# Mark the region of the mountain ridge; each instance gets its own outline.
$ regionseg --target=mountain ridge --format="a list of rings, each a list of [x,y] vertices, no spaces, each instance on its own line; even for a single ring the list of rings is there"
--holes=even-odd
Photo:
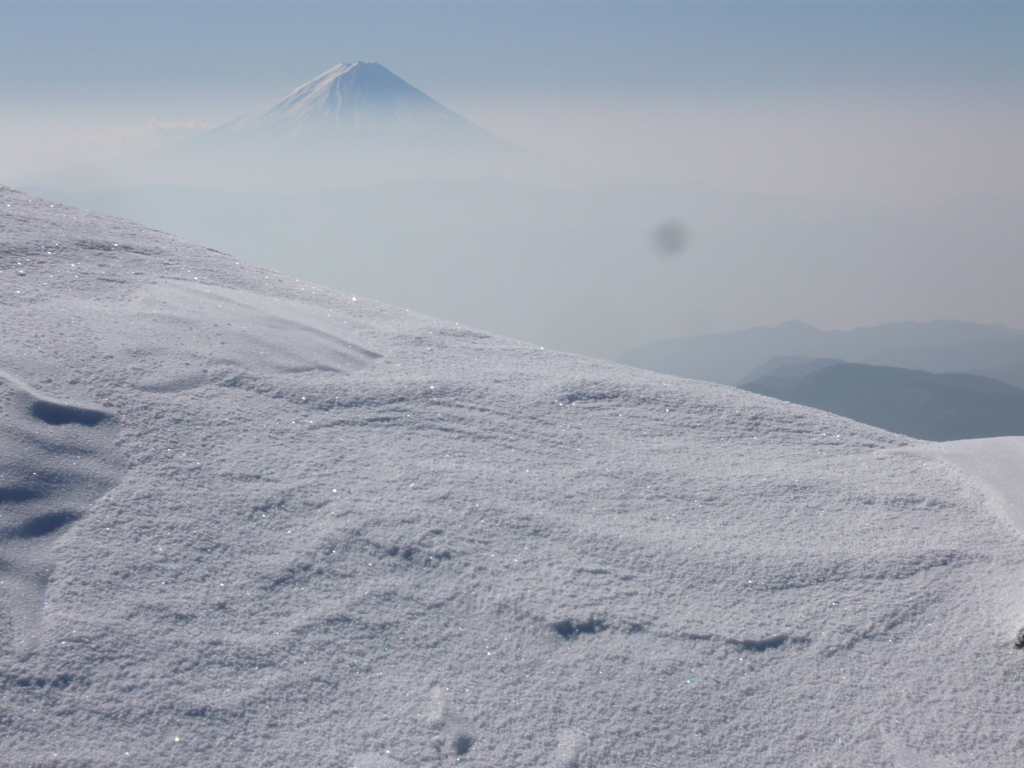
[[[1024,390],[992,378],[964,373],[937,373],[894,367],[841,362],[795,376],[769,374],[741,386],[745,390],[826,411],[893,432],[924,440],[944,441],[1024,435]]]
[[[1024,357],[1024,332],[998,325],[949,320],[936,320],[925,322],[899,322],[844,331],[822,331],[800,321],[790,321],[775,327],[761,326],[740,331],[664,340],[637,347],[619,358],[624,364],[679,376],[732,385],[747,379],[754,370],[776,357],[834,358],[849,362],[927,370],[933,373],[972,372],[999,378],[988,371],[1011,366]]]

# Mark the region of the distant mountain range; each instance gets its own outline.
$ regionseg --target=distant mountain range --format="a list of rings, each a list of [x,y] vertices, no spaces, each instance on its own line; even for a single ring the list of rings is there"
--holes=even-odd
[[[632,350],[619,358],[624,364],[684,377],[734,385],[747,382],[781,366],[804,363],[819,359],[907,368],[937,373],[972,373],[989,377],[1016,386],[1024,386],[1024,332],[999,326],[957,321],[903,322],[843,331],[822,331],[802,322],[792,321],[773,327],[759,327],[741,331],[658,341]]]
[[[800,322],[730,333],[657,342],[626,353],[624,363],[685,377],[730,383],[753,392],[835,413],[864,423],[921,439],[941,441],[1024,434],[1024,334],[1003,327],[952,321],[938,321],[927,323],[899,323],[847,331],[824,332]]]
[[[786,366],[741,386],[746,390],[827,411],[861,422],[920,439],[942,441],[1024,434],[1024,390],[991,378],[969,374],[939,374],[893,367],[826,361],[822,367],[803,374],[796,373],[800,366]]]

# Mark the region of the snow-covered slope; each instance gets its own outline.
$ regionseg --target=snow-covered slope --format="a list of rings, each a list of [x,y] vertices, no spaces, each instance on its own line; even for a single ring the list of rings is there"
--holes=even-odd
[[[1014,766],[1020,761],[1024,653],[1013,645],[1024,618],[1022,541],[974,480],[928,445],[812,410],[733,389],[552,352],[290,279],[137,225],[43,202],[0,190],[0,475],[0,600],[0,763],[15,766],[547,766]]]

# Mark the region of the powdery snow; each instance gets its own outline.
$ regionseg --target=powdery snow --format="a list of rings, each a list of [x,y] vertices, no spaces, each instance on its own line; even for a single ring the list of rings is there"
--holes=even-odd
[[[0,598],[0,762],[15,766],[442,766],[626,768],[637,766],[1013,766],[1020,762],[1024,652],[1013,646],[1020,625],[1024,546],[978,480],[928,444],[728,387],[666,376],[542,349],[286,278],[125,221],[46,203],[4,188],[0,192],[0,420]]]
[[[963,440],[929,445],[922,450],[944,458],[968,472],[987,492],[991,504],[1024,536],[1024,460],[1024,437],[1018,436]]]

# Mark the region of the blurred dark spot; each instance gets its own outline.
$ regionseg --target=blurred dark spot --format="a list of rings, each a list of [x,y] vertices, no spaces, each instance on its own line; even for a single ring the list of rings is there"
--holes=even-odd
[[[654,246],[658,252],[665,256],[675,256],[685,248],[687,238],[685,230],[680,221],[666,221],[655,228],[653,235]]]

